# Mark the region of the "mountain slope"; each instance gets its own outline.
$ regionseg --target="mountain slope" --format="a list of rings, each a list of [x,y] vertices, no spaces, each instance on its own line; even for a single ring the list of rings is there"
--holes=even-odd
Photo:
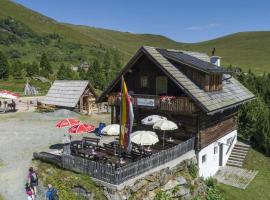
[[[270,57],[266,54],[270,53],[270,31],[260,32],[248,32],[238,33],[199,43],[187,44],[189,43],[180,43],[160,35],[144,34],[135,34],[126,32],[122,32],[98,28],[76,25],[60,23],[54,20],[22,6],[16,3],[6,0],[0,0],[0,20],[10,17],[23,26],[25,30],[30,29],[33,33],[34,37],[21,37],[21,35],[15,34],[7,29],[0,28],[0,49],[9,55],[10,58],[20,59],[24,61],[30,61],[37,60],[42,52],[47,52],[52,61],[58,64],[62,62],[73,64],[79,63],[83,61],[90,61],[94,57],[100,58],[107,48],[114,48],[120,51],[125,61],[129,59],[140,46],[145,45],[167,48],[182,49],[205,52],[209,54],[214,46],[216,49],[216,55],[222,56],[222,64],[226,66],[231,65],[240,67],[245,70],[251,69],[258,74],[265,72],[270,72]],[[13,36],[10,44],[5,44],[6,38]],[[20,57],[13,56],[13,54],[20,54]]]

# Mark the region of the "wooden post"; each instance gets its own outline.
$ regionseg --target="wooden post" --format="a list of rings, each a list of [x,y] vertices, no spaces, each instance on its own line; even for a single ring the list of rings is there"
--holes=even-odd
[[[115,118],[114,120],[115,116],[114,111],[114,106],[111,106],[111,124],[114,124],[115,122]]]
[[[83,97],[81,95],[79,102],[79,112],[82,113],[83,109]]]

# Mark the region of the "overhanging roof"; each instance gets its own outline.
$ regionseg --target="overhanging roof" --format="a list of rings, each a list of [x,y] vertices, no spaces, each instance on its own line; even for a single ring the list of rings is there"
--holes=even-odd
[[[160,49],[153,47],[143,46],[135,55],[121,72],[118,76],[99,97],[98,101],[103,101],[105,97],[120,80],[121,75],[124,75],[133,65],[136,60],[143,54],[147,55],[173,82],[189,96],[192,98],[199,108],[200,108],[206,113],[210,114],[234,106],[236,106],[252,99],[256,97],[240,83],[232,77],[226,80],[228,77],[228,75],[224,74],[223,89],[219,91],[213,92],[206,92],[200,88],[174,65],[170,61],[166,56],[161,53]],[[197,67],[194,63],[187,63],[197,68],[200,63],[194,55]],[[187,60],[181,58],[183,57],[178,57],[179,61],[183,63],[187,62]],[[217,66],[211,66],[214,64],[208,65],[215,70]],[[208,64],[203,61],[203,62],[206,66]],[[190,54],[187,56],[191,56]]]
[[[91,88],[90,89],[90,91],[95,97],[96,95],[94,91],[94,90],[91,86],[88,81],[80,81],[60,80],[56,80],[53,84],[49,90],[47,94],[41,101],[41,103],[58,106],[65,107],[74,108],[78,102],[82,94],[83,94],[87,87]]]

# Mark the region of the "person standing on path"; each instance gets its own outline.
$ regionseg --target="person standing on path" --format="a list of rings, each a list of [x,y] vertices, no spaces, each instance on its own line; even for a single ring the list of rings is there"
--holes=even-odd
[[[35,200],[35,197],[33,188],[27,183],[26,182],[25,189],[27,196],[27,200]]]
[[[70,143],[71,145],[71,136],[69,134],[65,133],[63,139],[62,144],[63,142],[63,153],[69,155],[71,154]]]
[[[36,173],[33,168],[34,167],[30,167],[29,169],[28,176],[28,183],[34,190],[34,195],[37,195],[38,177]]]
[[[46,200],[59,200],[58,192],[57,189],[53,188],[51,184],[48,184],[48,189],[46,193]]]

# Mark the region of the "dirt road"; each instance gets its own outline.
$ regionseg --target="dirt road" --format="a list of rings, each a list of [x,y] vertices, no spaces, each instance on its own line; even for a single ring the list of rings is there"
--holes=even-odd
[[[51,113],[43,114],[31,112],[11,114],[6,114],[0,115],[0,193],[8,200],[25,200],[26,198],[24,190],[24,185],[26,181],[27,170],[31,164],[31,161],[33,152],[38,151],[48,150],[50,145],[58,143],[61,143],[64,132],[65,134],[65,129],[58,129],[54,127],[57,120],[67,117],[75,117],[67,112],[60,111],[57,113]],[[92,121],[90,117],[88,121]],[[96,118],[95,121],[99,121]]]

